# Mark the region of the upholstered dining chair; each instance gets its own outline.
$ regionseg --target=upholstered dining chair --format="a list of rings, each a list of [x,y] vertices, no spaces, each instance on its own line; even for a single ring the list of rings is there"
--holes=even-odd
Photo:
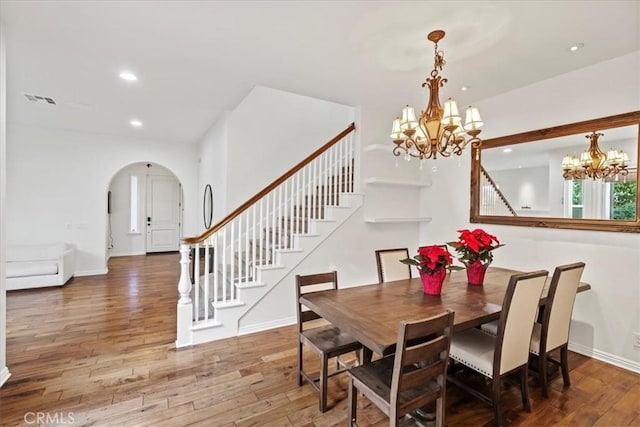
[[[556,267],[551,280],[542,314],[534,325],[530,348],[530,352],[538,357],[537,372],[541,384],[543,397],[548,398],[547,362],[551,362],[561,367],[563,382],[566,387],[570,386],[570,381],[568,365],[568,341],[571,317],[577,291],[585,266],[583,262],[579,262]],[[481,326],[483,331],[495,335],[497,331],[497,322],[491,322]],[[560,360],[554,359],[551,352],[560,349]]]
[[[491,397],[465,384],[453,371],[448,378],[451,382],[466,390],[474,396],[492,405],[494,414],[494,422],[496,426],[502,425],[502,416],[500,406],[501,380],[505,375],[520,371],[521,397],[525,411],[531,412],[528,389],[528,368],[529,348],[536,312],[548,272],[543,270],[529,273],[522,273],[511,276],[503,302],[496,337],[474,328],[455,333],[451,342],[450,358],[483,375],[491,380]]]
[[[398,262],[402,259],[409,258],[409,253],[408,248],[398,248],[394,249],[383,249],[375,251],[379,282],[393,281],[411,278],[411,266]]]
[[[358,363],[362,361],[362,345],[338,328],[330,324],[311,327],[304,324],[322,318],[318,314],[310,310],[303,310],[303,306],[299,301],[301,295],[310,292],[332,289],[337,289],[338,282],[336,271],[309,275],[296,275],[296,293],[298,336],[298,386],[302,386],[304,381],[308,382],[319,394],[319,406],[320,412],[327,412],[327,381],[329,377],[346,371],[346,367],[342,367],[329,374],[328,369],[328,363],[329,359],[352,352],[357,352]],[[304,358],[303,345],[307,345],[320,359],[320,368],[318,377],[312,377],[304,371],[303,362]]]
[[[568,342],[571,317],[577,291],[585,265],[581,262],[556,267],[550,284],[546,303],[543,310],[541,323],[535,322],[530,347],[530,352],[538,356],[538,373],[541,383],[543,397],[548,398],[547,369],[547,360],[561,366],[564,387],[570,386],[570,381],[568,365]],[[560,349],[560,360],[552,358],[551,352]]]
[[[448,309],[445,313],[422,320],[410,322],[402,322],[399,327],[395,354],[387,356],[367,364],[349,369],[349,401],[348,412],[349,426],[356,426],[357,404],[358,390],[389,417],[389,426],[396,426],[401,418],[413,411],[434,401],[436,402],[436,413],[435,426],[444,426],[444,417],[446,386],[446,375],[449,349],[454,317],[454,312]]]

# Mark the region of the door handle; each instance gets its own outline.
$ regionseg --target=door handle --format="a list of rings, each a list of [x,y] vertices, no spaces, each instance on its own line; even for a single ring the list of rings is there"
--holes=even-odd
[[[147,217],[147,222],[150,223],[151,223],[151,217]]]

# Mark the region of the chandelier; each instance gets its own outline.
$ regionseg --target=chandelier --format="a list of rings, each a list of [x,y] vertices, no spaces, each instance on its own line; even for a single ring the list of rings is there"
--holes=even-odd
[[[599,137],[605,135],[594,131],[585,137],[590,139],[590,145],[588,149],[581,154],[579,159],[576,157],[568,155],[564,157],[562,162],[563,176],[566,179],[583,179],[590,178],[594,179],[613,178],[617,180],[618,176],[624,176],[628,175],[627,164],[629,160],[627,153],[621,150],[613,149],[609,149],[606,154],[599,148],[598,143]]]
[[[467,144],[471,143],[472,147],[476,149],[476,159],[478,159],[478,150],[481,146],[482,140],[478,138],[483,123],[477,108],[470,106],[466,111],[466,117],[463,125],[456,102],[450,98],[445,103],[443,108],[440,103],[439,96],[439,88],[444,86],[447,80],[439,75],[445,63],[443,51],[438,51],[438,41],[445,37],[445,32],[441,30],[435,30],[428,34],[427,39],[435,44],[434,68],[422,86],[429,88],[429,100],[426,111],[421,111],[420,118],[416,118],[415,110],[407,105],[402,111],[402,116],[393,120],[391,135],[394,144],[393,155],[398,156],[404,153],[405,159],[409,160],[413,157],[421,159],[437,158],[438,153],[444,157],[449,157],[453,154],[460,156]]]

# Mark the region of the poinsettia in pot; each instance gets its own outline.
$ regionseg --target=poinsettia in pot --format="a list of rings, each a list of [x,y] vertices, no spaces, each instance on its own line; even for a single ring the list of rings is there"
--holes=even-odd
[[[481,229],[476,229],[472,231],[467,229],[457,230],[460,233],[457,241],[446,243],[455,249],[459,256],[458,260],[462,262],[466,267],[468,282],[471,285],[482,286],[486,270],[493,260],[493,255],[492,251],[504,245],[499,242],[496,236],[490,234]]]
[[[417,267],[422,280],[424,293],[430,295],[440,295],[445,277],[448,270],[457,268],[452,265],[453,261],[451,253],[447,250],[446,246],[433,245],[431,246],[423,246],[418,249],[418,254],[413,257],[400,260],[403,264],[413,265]]]

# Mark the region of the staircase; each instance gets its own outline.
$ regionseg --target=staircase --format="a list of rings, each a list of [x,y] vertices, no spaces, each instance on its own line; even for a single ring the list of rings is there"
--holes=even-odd
[[[362,195],[354,193],[355,157],[353,124],[212,227],[197,237],[185,238],[181,247],[181,274],[178,286],[179,293],[176,348],[238,335],[239,320],[328,237],[362,206]]]
[[[514,216],[517,216],[517,214],[486,170],[481,165],[480,170],[481,171],[480,178],[480,215]]]

